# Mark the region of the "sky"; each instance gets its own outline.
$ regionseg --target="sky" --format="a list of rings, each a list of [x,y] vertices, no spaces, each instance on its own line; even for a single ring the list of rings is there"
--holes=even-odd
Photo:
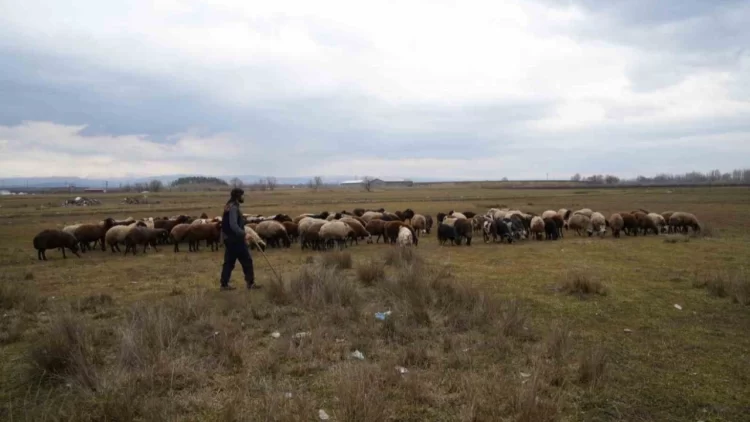
[[[457,179],[566,179],[575,174],[613,174],[623,177],[749,167],[750,159],[750,1],[659,0],[381,1],[377,2],[276,0],[272,2],[167,0],[126,2],[33,0],[0,2],[0,177],[119,177],[175,174],[296,176],[345,175]]]

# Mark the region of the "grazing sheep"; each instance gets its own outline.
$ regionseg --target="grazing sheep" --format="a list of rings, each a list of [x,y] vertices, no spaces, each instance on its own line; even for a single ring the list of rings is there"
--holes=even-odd
[[[143,253],[145,253],[148,245],[150,245],[155,249],[153,250],[158,252],[156,246],[157,240],[167,237],[170,234],[164,229],[150,229],[146,227],[133,227],[127,234],[125,237],[125,246],[126,246],[124,254],[126,254],[131,250],[133,255],[136,255],[137,246],[143,245]]]
[[[199,252],[199,242],[205,240],[209,248],[210,246],[212,251],[219,250],[219,244],[221,237],[221,223],[210,223],[206,224],[192,225],[191,224],[184,237],[184,240],[187,240],[189,244],[189,252]]]
[[[96,224],[82,224],[76,228],[73,234],[79,242],[81,248],[81,252],[85,252],[91,242],[100,241],[102,251],[106,251],[105,240],[106,232],[113,226],[114,222],[113,218],[108,218]]]
[[[558,237],[561,238],[563,237],[563,229],[565,226],[565,221],[561,215],[557,214],[554,216],[550,218],[555,222],[558,230]]]
[[[628,235],[638,236],[638,222],[633,214],[622,212],[617,214],[619,214],[623,220],[623,231]]]
[[[440,245],[444,245],[449,239],[454,246],[457,238],[457,235],[455,227],[440,223],[438,226],[437,237]]]
[[[436,216],[438,225],[442,224],[445,218],[446,218],[446,214],[441,212],[439,214],[438,212]]]
[[[354,235],[353,240],[357,245],[359,239],[366,239],[368,243],[372,243],[372,236],[359,221],[353,218],[347,216],[339,220],[350,226],[353,231]]]
[[[367,211],[360,217],[367,223],[375,219],[382,219],[383,217],[383,213],[379,212],[370,211]]]
[[[179,224],[188,223],[189,217],[184,215],[180,215],[174,219],[162,220],[158,220],[154,221],[154,229],[163,229],[170,233],[175,226]]]
[[[174,252],[179,252],[179,244],[184,240],[187,233],[192,225],[184,223],[183,224],[179,224],[173,227],[170,233],[170,239],[174,246]]]
[[[501,243],[504,240],[511,244],[518,236],[514,234],[514,229],[512,221],[509,219],[493,219],[494,228],[495,232],[493,237],[500,239]]]
[[[590,219],[593,213],[593,212],[591,209],[587,208],[582,208],[584,209],[580,209],[573,212],[573,215],[578,214],[584,215]]]
[[[531,236],[536,238],[537,240],[541,240],[545,232],[545,222],[541,217],[535,216],[531,220],[529,229]]]
[[[123,220],[114,220],[113,222],[113,226],[128,226],[136,222],[136,221],[133,217],[129,217]]]
[[[319,235],[320,229],[325,223],[326,225],[328,221],[316,219],[310,219],[313,221],[309,224],[305,225],[305,231],[300,231],[301,245],[302,250],[308,247],[314,250],[318,250],[322,249],[321,244],[321,239]]]
[[[346,246],[346,240],[354,236],[354,230],[346,223],[339,221],[332,221],[326,223],[321,226],[319,233],[320,238],[325,248],[333,248],[335,244],[338,244],[340,250]]]
[[[380,238],[383,237],[385,243],[386,241],[385,234],[384,230],[386,222],[379,219],[369,221],[365,227],[365,229],[373,236],[377,236],[375,243],[379,243]],[[372,243],[372,239],[370,239],[368,243]]]
[[[38,251],[38,260],[47,260],[46,253],[46,249],[55,249],[60,248],[64,259],[68,259],[65,253],[66,248],[71,250],[74,254],[80,258],[78,253],[79,243],[75,236],[62,230],[52,229],[47,229],[37,234],[33,239],[33,247]]]
[[[638,231],[641,231],[645,236],[649,231],[653,231],[656,234],[658,234],[658,229],[651,219],[647,215],[647,214],[640,211],[635,211],[631,213],[635,218],[638,226]]]
[[[558,226],[556,222],[553,217],[548,217],[543,219],[545,236],[545,240],[558,240],[560,235]],[[553,215],[557,217],[557,214]],[[533,227],[533,221],[532,224]]]
[[[410,246],[410,245],[414,244],[414,239],[411,230],[404,226],[400,226],[397,238],[397,244],[402,247]]]
[[[471,247],[471,243],[473,235],[473,228],[471,220],[465,219],[457,219],[454,225],[456,233],[456,238],[455,242],[458,246],[462,243],[462,239],[466,238],[466,245]]]
[[[543,220],[548,218],[552,218],[557,215],[558,215],[557,211],[551,210],[547,210],[542,213],[541,217]]]
[[[654,225],[657,229],[657,234],[664,233],[668,230],[667,226],[667,222],[661,214],[652,213],[647,214],[647,218],[651,219]]]
[[[412,209],[408,208],[402,212],[403,221],[406,222],[410,222],[413,218],[415,215],[414,211]]]
[[[244,226],[245,236],[245,240],[248,247],[255,249],[259,249],[265,252],[266,244],[260,237],[253,229],[246,225]]]
[[[510,218],[507,217],[509,214],[506,214],[506,217],[502,221],[510,225],[509,227],[514,238],[518,240],[525,239],[528,237],[528,231],[530,224],[526,223],[526,222],[520,215],[516,214],[510,215]]]
[[[675,212],[673,211],[669,211],[661,213],[661,215],[664,219],[667,224],[669,234],[670,233],[672,232],[672,228],[669,224],[669,221],[671,217]]]
[[[426,234],[430,234],[432,228],[434,224],[433,217],[430,215],[426,215],[425,218],[426,223],[426,227],[425,230]]]
[[[291,244],[290,239],[284,225],[274,220],[260,222],[255,230],[261,238],[265,241],[268,246],[275,247],[280,247],[279,242],[285,247],[289,248]]]
[[[353,216],[362,217],[365,212],[366,211],[362,208],[356,208],[351,212],[355,215]]]
[[[414,229],[417,236],[421,234],[427,234],[427,221],[424,215],[419,214],[415,214],[411,220],[411,224]]]
[[[587,231],[590,236],[593,232],[590,218],[583,214],[578,213],[574,213],[570,218],[568,222],[569,229],[574,230],[581,237],[583,231]]]
[[[408,227],[411,231],[411,227],[404,223],[400,221],[386,221],[383,230],[384,235],[384,240],[392,244],[396,244],[399,230],[400,227]]]
[[[605,236],[606,232],[607,221],[604,215],[598,212],[594,212],[592,215],[590,220],[591,222],[593,232],[602,237]]]
[[[298,240],[299,236],[299,229],[298,224],[296,224],[290,221],[283,221],[282,224],[286,230],[288,235],[290,238],[292,242],[296,242]]]
[[[674,212],[670,217],[669,221],[669,225],[674,233],[681,232],[687,233],[691,227],[694,233],[699,232],[701,228],[700,224],[696,216],[690,213],[684,212]]]
[[[135,222],[131,224],[126,226],[122,225],[116,225],[112,227],[106,232],[105,237],[105,241],[106,245],[111,249],[112,253],[121,252],[119,245],[120,243],[125,244],[125,239],[130,230],[136,227],[148,227],[144,222]]]
[[[464,214],[459,212],[450,211],[447,216],[447,217],[451,217],[457,219],[465,219],[469,218]]]
[[[620,232],[624,229],[625,225],[624,221],[622,217],[619,213],[615,213],[610,216],[608,221],[611,229],[613,237],[618,238],[620,237]]]

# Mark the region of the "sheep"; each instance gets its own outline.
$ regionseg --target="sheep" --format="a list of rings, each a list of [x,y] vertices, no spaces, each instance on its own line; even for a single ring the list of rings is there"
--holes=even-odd
[[[555,222],[558,232],[558,237],[561,238],[563,237],[563,229],[565,226],[565,221],[561,215],[557,214],[554,216],[550,218]]]
[[[361,217],[366,223],[368,223],[374,219],[382,219],[383,217],[383,213],[379,212],[370,211],[366,211]]]
[[[334,242],[339,245],[339,249],[343,249],[346,245],[346,240],[354,235],[354,230],[346,223],[339,221],[331,221],[322,225],[319,232],[319,236],[325,247],[334,247]]]
[[[113,226],[128,226],[136,222],[136,221],[133,217],[129,217],[124,220],[116,220],[113,222]]]
[[[624,228],[625,224],[622,216],[618,213],[613,213],[608,220],[610,228],[611,228],[613,237],[618,238],[620,237],[620,233]]]
[[[543,219],[537,216],[532,218],[530,225],[530,232],[531,236],[536,238],[538,240],[542,240],[542,236],[544,235],[545,231],[545,223]]]
[[[520,215],[516,214],[512,215],[508,218],[506,213],[506,218],[502,219],[502,221],[509,224],[509,228],[513,237],[518,240],[524,239],[528,237],[528,231],[530,226]]]
[[[450,216],[447,216],[443,219],[442,224],[446,224],[451,226],[455,226],[456,222],[460,220],[461,219]],[[465,219],[466,218],[462,219],[462,220],[465,220]]]
[[[564,227],[567,231],[568,228],[568,224],[567,223],[569,219],[572,214],[572,211],[564,208],[560,208],[562,209],[558,210],[558,215],[561,216],[564,222]]]
[[[286,230],[288,235],[290,238],[292,242],[296,242],[298,240],[299,236],[299,229],[298,225],[290,221],[283,221],[282,224]]]
[[[411,222],[411,221],[415,215],[414,211],[412,209],[408,208],[402,212],[402,215],[403,221],[407,222]]]
[[[382,236],[386,242],[384,229],[386,222],[378,219],[369,221],[365,227],[365,228],[372,236],[376,236],[376,242],[377,244]],[[372,243],[371,237],[368,243]]]
[[[606,229],[607,221],[603,214],[597,212],[593,212],[590,220],[592,227],[593,232],[602,237],[606,235]]]
[[[60,248],[64,259],[68,259],[65,253],[66,248],[71,250],[74,254],[80,258],[78,253],[79,243],[76,237],[72,234],[61,230],[53,229],[47,229],[37,234],[33,239],[33,247],[37,250],[38,256],[38,260],[47,260],[46,253],[46,249],[55,249]]]
[[[661,215],[664,219],[667,224],[669,234],[670,233],[672,232],[672,228],[669,224],[670,217],[676,212],[673,211],[669,211],[661,213]]]
[[[122,225],[116,225],[112,227],[106,232],[105,237],[105,241],[106,245],[110,248],[112,253],[121,252],[119,245],[121,243],[125,244],[125,239],[130,230],[136,227],[147,227],[145,223],[139,221],[126,226]]]
[[[492,231],[493,241],[497,239],[503,240],[504,238],[510,245],[514,239],[513,229],[513,225],[510,219],[493,219],[490,228]]]
[[[551,210],[547,210],[542,213],[541,217],[543,220],[548,218],[552,218],[557,215],[558,215],[557,211]]]
[[[132,250],[133,255],[136,255],[136,250],[138,245],[143,245],[143,252],[145,253],[148,245],[150,245],[155,249],[153,250],[158,252],[156,247],[157,239],[159,239],[167,237],[169,233],[164,229],[151,229],[144,227],[134,227],[126,234],[124,243],[126,247],[124,254],[126,254]]]
[[[472,222],[467,219],[457,219],[454,225],[456,233],[456,244],[460,245],[463,238],[466,238],[466,245],[471,247],[471,243],[473,235],[473,229]]]
[[[410,246],[414,243],[414,239],[411,230],[404,226],[400,226],[397,238],[397,244],[402,247]]]
[[[261,238],[270,246],[279,247],[279,240],[286,248],[290,247],[290,239],[284,225],[274,220],[260,222],[255,230]]]
[[[452,217],[456,219],[465,219],[469,218],[464,214],[459,212],[450,211],[447,216],[448,217]]]
[[[440,245],[444,245],[449,239],[451,242],[451,244],[455,244],[457,236],[455,227],[440,223],[438,226],[437,237]]]
[[[358,239],[367,239],[367,243],[372,243],[372,236],[359,221],[353,218],[349,217],[343,217],[340,221],[350,226],[353,231],[354,235],[353,240],[358,244]]]
[[[246,225],[244,227],[246,244],[251,248],[258,248],[262,251],[265,251],[266,244],[260,237],[253,229]]]
[[[669,225],[673,232],[682,232],[687,233],[690,228],[692,228],[694,233],[701,231],[701,226],[696,216],[690,213],[684,212],[674,212],[670,217],[669,221]]]
[[[446,216],[446,214],[441,212],[439,214],[438,212],[436,216],[438,225],[443,223],[444,220]]]
[[[106,232],[113,226],[114,222],[113,218],[108,218],[96,224],[82,224],[76,228],[73,234],[79,242],[81,246],[81,252],[85,252],[85,248],[89,248],[89,242],[100,241],[102,251],[106,251],[105,240]]]
[[[575,215],[576,214],[580,214],[584,215],[590,219],[593,213],[593,211],[592,210],[588,208],[586,208],[578,210],[572,213]]]
[[[411,220],[411,224],[414,229],[417,236],[421,234],[427,234],[427,222],[425,216],[419,214],[415,214]]]
[[[307,230],[314,225],[319,225],[326,222],[326,220],[311,218],[312,217],[307,217],[299,221],[298,225],[298,229],[300,236]],[[255,231],[257,229],[257,225],[252,227]]]
[[[657,234],[664,233],[667,231],[667,223],[662,214],[652,213],[647,214],[647,218],[651,219],[657,229]]]
[[[402,220],[399,216],[394,213],[386,212],[384,212],[381,218],[382,220],[387,221],[402,221]]]
[[[656,234],[658,234],[658,227],[654,224],[653,220],[648,217],[647,214],[640,211],[635,211],[631,213],[635,218],[638,226],[637,231],[641,230],[645,236],[649,231],[653,231]]]
[[[482,215],[475,215],[471,218],[473,230],[476,232],[481,232],[483,229],[484,222],[489,220],[488,218]]]
[[[170,239],[174,246],[174,253],[179,252],[179,243],[183,241],[188,231],[192,225],[184,223],[183,224],[179,224],[173,227],[170,233]]]
[[[635,217],[635,216],[629,213],[624,213],[622,212],[617,214],[619,214],[623,220],[623,230],[627,235],[631,235],[638,236],[638,222]]]
[[[556,222],[553,217],[548,217],[543,219],[545,238],[547,240],[558,240],[560,235],[558,226]],[[554,216],[556,217],[558,216],[555,212]],[[534,224],[532,220],[532,226]]]
[[[570,230],[575,230],[578,235],[582,237],[582,231],[588,231],[589,235],[593,234],[592,233],[591,219],[584,214],[574,213],[568,221],[568,225]]]
[[[406,227],[413,230],[409,225],[400,221],[389,221],[385,222],[383,230],[384,235],[384,240],[391,244],[395,244],[397,240],[399,229],[401,227]]]
[[[185,234],[184,239],[188,241],[189,245],[189,252],[199,252],[199,245],[200,241],[205,240],[207,244],[207,247],[211,247],[212,252],[219,249],[219,243],[221,236],[221,224],[216,222],[212,223],[195,225],[191,225]]]
[[[184,215],[180,215],[174,219],[162,220],[158,220],[154,221],[154,229],[165,229],[169,234],[176,225],[181,224],[188,222],[189,217]],[[169,240],[167,239],[165,242]]]
[[[471,219],[477,215],[475,212],[469,211],[465,211],[462,213],[467,219]]]
[[[353,215],[358,217],[362,217],[362,216],[365,212],[366,211],[362,208],[355,208],[352,212]]]
[[[433,219],[434,218],[430,215],[426,215],[425,218],[426,226],[425,230],[426,234],[430,234],[432,228],[434,224]]]
[[[301,242],[301,248],[304,249],[307,247],[309,247],[315,250],[317,249],[321,249],[320,238],[319,234],[320,228],[328,222],[324,220],[315,219],[311,219],[313,223],[306,225],[305,230],[300,232]]]

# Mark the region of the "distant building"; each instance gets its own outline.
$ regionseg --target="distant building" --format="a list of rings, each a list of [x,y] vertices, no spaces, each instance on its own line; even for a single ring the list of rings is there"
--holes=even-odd
[[[404,186],[409,187],[413,186],[413,181],[404,179],[384,179],[376,178],[371,180],[371,186]],[[356,180],[350,180],[341,182],[339,186],[347,187],[351,187],[362,186],[365,182],[361,178]]]
[[[83,192],[92,193],[106,193],[106,189],[96,188],[88,188],[83,190],[85,191]]]

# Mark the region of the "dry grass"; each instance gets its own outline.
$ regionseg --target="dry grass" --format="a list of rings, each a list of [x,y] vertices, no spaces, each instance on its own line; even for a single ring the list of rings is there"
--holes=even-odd
[[[735,303],[739,303],[743,305],[750,305],[750,281],[744,269],[734,272],[720,271],[708,272],[697,276],[693,281],[693,286],[697,288],[705,288],[710,295],[723,298],[728,296]]]
[[[664,237],[664,242],[667,243],[671,244],[682,243],[686,243],[690,241],[691,237],[686,235],[680,234],[669,234]]]
[[[0,411],[7,420],[317,420],[318,409],[324,409],[336,420],[742,420],[749,406],[750,388],[739,353],[750,346],[747,308],[712,296],[717,293],[746,304],[749,292],[741,266],[750,259],[750,204],[746,189],[676,189],[668,196],[658,189],[565,190],[502,190],[470,183],[364,193],[345,190],[249,192],[253,212],[265,214],[365,208],[406,209],[433,215],[453,209],[483,212],[490,203],[540,213],[547,209],[588,207],[604,213],[642,208],[657,211],[678,209],[696,213],[714,237],[690,237],[688,248],[666,243],[661,235],[595,239],[567,235],[561,242],[519,242],[512,245],[480,244],[449,252],[438,247],[434,233],[421,238],[418,249],[365,243],[346,249],[356,269],[323,252],[268,248],[265,255],[284,281],[277,281],[264,259],[255,259],[256,276],[264,291],[218,292],[219,255],[210,252],[174,254],[168,247],[135,259],[95,251],[73,261],[52,253],[48,262],[38,262],[27,241],[41,229],[112,217],[221,213],[225,193],[158,193],[152,206],[120,205],[116,195],[100,195],[102,207],[58,208],[63,196],[0,197],[0,305],[0,337],[5,357],[0,364]],[[606,281],[607,299],[574,301],[550,288],[550,280],[561,280],[567,271],[585,273],[584,282],[570,285],[580,297],[596,296],[596,281]],[[712,294],[671,281],[678,272],[682,281],[692,274],[723,273]],[[42,353],[35,362],[32,351],[54,349],[64,358],[57,361]],[[366,356],[360,361],[350,356],[357,349]],[[374,315],[391,310],[383,321]]]
[[[571,295],[576,295],[580,297],[583,297],[591,295],[597,295],[606,296],[608,292],[607,288],[603,284],[587,271],[568,271],[566,278],[560,283],[560,290]]]
[[[320,259],[321,263],[324,267],[336,267],[340,269],[351,269],[353,265],[352,255],[348,252],[342,251],[329,251],[325,253],[320,255]]]

